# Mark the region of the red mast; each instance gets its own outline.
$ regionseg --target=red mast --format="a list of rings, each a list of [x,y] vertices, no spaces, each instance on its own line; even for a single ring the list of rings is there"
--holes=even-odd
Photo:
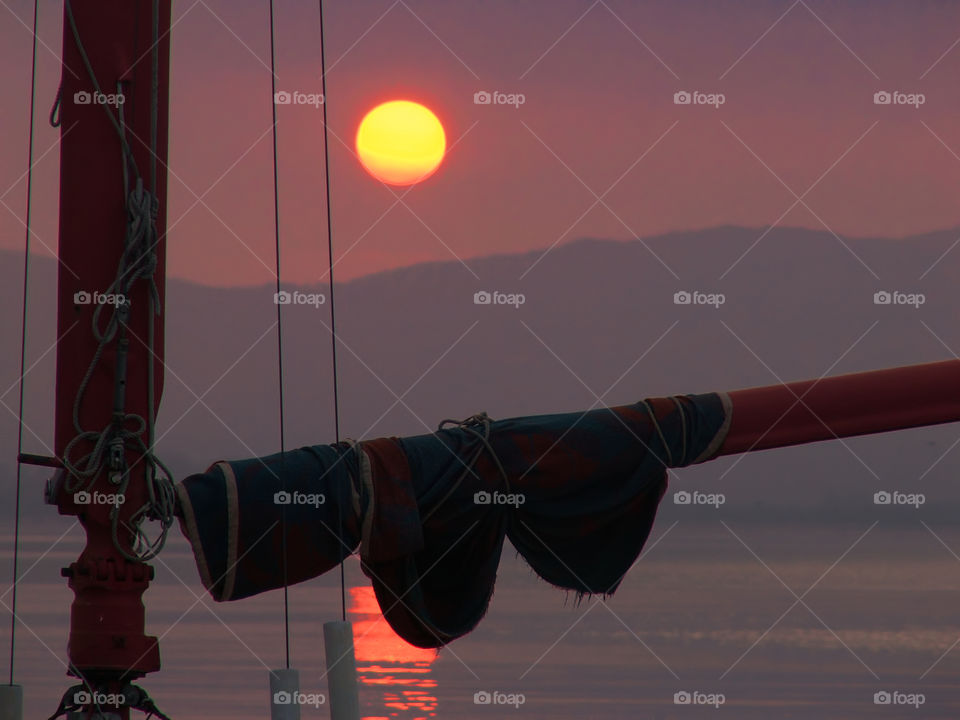
[[[87,543],[79,559],[62,571],[74,593],[68,649],[70,672],[84,682],[79,698],[75,687],[65,696],[61,711],[75,706],[128,719],[130,707],[146,702],[128,682],[160,668],[158,639],[145,635],[143,594],[154,574],[152,567],[139,560],[135,532],[146,507],[156,507],[148,491],[149,460],[143,452],[151,441],[147,429],[159,406],[163,381],[163,310],[171,0],[65,0],[62,85],[60,101],[61,139],[58,326],[55,437],[56,459],[88,474],[62,473],[49,498],[63,514],[76,515],[86,531]],[[93,330],[96,311],[99,330],[108,339],[99,341]],[[102,445],[97,449],[95,433],[103,432]]]

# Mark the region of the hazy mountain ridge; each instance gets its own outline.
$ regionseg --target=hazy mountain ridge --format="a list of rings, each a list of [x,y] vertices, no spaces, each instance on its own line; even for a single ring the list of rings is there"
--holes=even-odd
[[[725,389],[948,358],[960,345],[956,314],[959,255],[945,254],[960,234],[953,230],[902,240],[842,239],[850,250],[828,232],[776,228],[756,243],[764,230],[726,227],[631,241],[583,239],[540,252],[467,260],[476,278],[458,261],[428,263],[370,275],[336,286],[342,431],[348,438],[430,432],[440,420],[486,410],[494,417],[585,409],[596,404],[625,404],[646,396]],[[179,476],[202,470],[213,460],[279,451],[276,351],[273,286],[217,289],[170,279],[167,284],[167,376],[159,427],[161,453]],[[956,426],[943,427],[756,454],[683,471],[676,486],[725,492],[728,502],[719,512],[755,519],[856,518],[875,515],[871,493],[883,489],[914,489],[931,498],[915,517],[952,519],[960,505],[960,491],[952,482],[953,454],[926,470],[959,436]],[[286,448],[333,440],[329,304],[283,307]],[[31,272],[28,367],[54,341],[55,261],[33,258]],[[0,378],[7,389],[17,375],[22,256],[6,252],[0,265],[3,299],[0,326],[8,351],[0,357]],[[49,443],[54,354],[50,352],[28,376],[26,422]],[[872,294],[882,289],[925,294],[920,308],[875,305]],[[13,470],[16,420],[8,411],[1,420],[4,467]],[[473,304],[478,290],[524,295],[520,307]],[[719,307],[674,304],[678,290],[725,296]],[[663,512],[682,517],[713,515],[667,503]],[[36,436],[26,434],[25,450],[44,453]],[[902,509],[887,509],[890,520],[912,518]],[[15,390],[3,399],[15,411]],[[298,288],[325,295],[325,286]]]

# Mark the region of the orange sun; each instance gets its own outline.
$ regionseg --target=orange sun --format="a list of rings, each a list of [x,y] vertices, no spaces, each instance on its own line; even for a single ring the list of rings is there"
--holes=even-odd
[[[396,100],[381,104],[369,111],[360,123],[356,138],[356,147],[359,158],[366,170],[384,183],[401,186],[410,185],[421,181],[433,174],[442,162],[446,148],[446,139],[442,124],[432,111],[419,103],[403,100]]]

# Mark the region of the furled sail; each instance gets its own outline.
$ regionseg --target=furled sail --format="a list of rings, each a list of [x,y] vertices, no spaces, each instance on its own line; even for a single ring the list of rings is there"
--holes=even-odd
[[[582,593],[613,593],[643,548],[667,485],[667,470],[709,460],[719,452],[730,424],[730,400],[724,393],[655,398],[630,405],[573,413],[533,416],[493,421],[481,414],[426,435],[312,446],[260,458],[215,463],[204,473],[190,476],[177,485],[181,527],[191,543],[202,581],[215,600],[235,600],[284,586],[283,546],[287,547],[286,582],[293,584],[325,573],[359,547],[363,571],[370,577],[385,618],[400,636],[418,647],[439,647],[471,631],[482,618],[491,599],[505,537],[541,577],[556,586]]]

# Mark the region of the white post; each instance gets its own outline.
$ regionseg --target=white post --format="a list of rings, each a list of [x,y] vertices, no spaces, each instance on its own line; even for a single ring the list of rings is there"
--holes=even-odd
[[[22,720],[23,704],[23,690],[21,685],[0,685],[0,720]]]
[[[299,689],[299,670],[286,668],[286,669],[270,670],[270,680],[271,720],[300,720],[300,706],[298,701]]]
[[[343,621],[334,621],[323,624],[331,720],[360,720],[359,697],[352,628],[351,623]]]

